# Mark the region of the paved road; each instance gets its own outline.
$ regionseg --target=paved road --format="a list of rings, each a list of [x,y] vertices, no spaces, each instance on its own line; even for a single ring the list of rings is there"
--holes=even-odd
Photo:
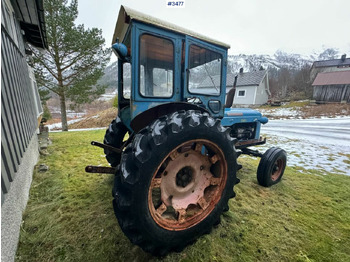
[[[270,120],[267,124],[262,127],[262,133],[273,134],[273,135],[284,136],[293,139],[299,139],[306,140],[313,143],[320,145],[324,144],[350,148],[350,117],[345,118],[341,118],[335,119],[327,118],[329,119],[316,119],[294,120]]]
[[[330,173],[343,174],[350,176],[350,158],[348,155],[350,151],[350,117],[346,118],[334,119],[292,120],[272,120],[267,124],[263,126],[261,132],[263,136],[268,136],[267,144],[262,146],[261,152],[272,146],[277,146],[286,150],[288,157],[288,166],[302,167],[306,170],[320,170],[322,174]]]

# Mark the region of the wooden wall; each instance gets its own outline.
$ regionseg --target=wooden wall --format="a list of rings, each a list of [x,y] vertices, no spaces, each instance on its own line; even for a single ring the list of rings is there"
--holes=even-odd
[[[36,133],[38,125],[38,117],[41,112],[40,99],[38,102],[37,91],[29,75],[28,67],[25,56],[16,43],[7,32],[5,27],[2,24],[1,31],[1,99],[1,188],[2,196],[2,205],[6,197],[6,193],[10,191],[11,183],[15,180],[15,175],[30,141]]]
[[[350,104],[350,84],[346,84],[348,85],[335,85],[315,86],[313,88],[313,99],[317,101],[328,102],[337,102],[346,101]]]

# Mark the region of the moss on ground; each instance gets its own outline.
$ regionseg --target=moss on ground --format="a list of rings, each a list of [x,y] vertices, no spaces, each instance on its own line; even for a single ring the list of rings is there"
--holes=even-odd
[[[332,174],[324,175],[316,170],[306,171],[301,168],[287,168],[282,182],[270,188],[258,186],[255,175],[258,159],[243,157],[238,161],[243,164],[243,169],[237,173],[242,182],[235,187],[237,196],[229,202],[230,210],[222,216],[221,224],[180,253],[172,253],[161,259],[153,257],[130,243],[121,231],[113,213],[111,191],[113,177],[110,175],[84,173],[84,167],[89,164],[96,165],[107,165],[103,152],[100,148],[90,146],[90,140],[103,141],[104,130],[92,131],[56,133],[50,134],[53,144],[48,148],[50,155],[42,157],[39,163],[48,165],[50,169],[44,173],[35,171],[28,204],[24,215],[16,261],[193,261],[350,261],[350,178],[342,175]]]

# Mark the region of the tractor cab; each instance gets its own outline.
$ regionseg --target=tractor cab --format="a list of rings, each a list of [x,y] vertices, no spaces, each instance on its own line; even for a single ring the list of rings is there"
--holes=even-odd
[[[226,44],[209,38],[122,6],[119,15],[113,39],[113,49],[118,57],[118,82],[119,116],[130,130],[138,129],[148,124],[151,119],[182,109],[197,109],[207,112],[214,117],[224,117],[224,111],[226,83],[227,51],[230,46]]]

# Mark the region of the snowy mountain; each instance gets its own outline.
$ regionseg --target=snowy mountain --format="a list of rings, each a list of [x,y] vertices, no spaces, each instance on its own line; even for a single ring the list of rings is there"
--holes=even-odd
[[[118,82],[117,80],[118,74],[118,67],[117,60],[106,67],[104,71],[104,75],[98,80],[98,84],[102,85],[106,85],[109,87],[106,89],[106,93],[112,93],[116,91]]]
[[[325,60],[337,58],[340,58],[341,54],[335,48],[328,48],[320,53],[314,53],[308,56],[303,56],[299,54],[294,54],[278,51],[273,55],[244,55],[246,54],[232,55],[228,55],[228,73],[235,73],[239,72],[240,68],[243,68],[244,72],[249,72],[258,70],[262,67],[269,70],[273,78],[280,69],[286,69],[291,72],[296,72],[301,70],[307,66],[310,67],[315,60]],[[107,92],[111,92],[117,88],[117,75],[118,69],[117,62],[112,62],[105,70],[105,74],[99,81],[99,83],[109,85]]]
[[[243,54],[237,55],[228,55],[228,68],[230,73],[234,73],[238,72],[240,68],[243,68],[244,72],[249,72],[259,70],[261,66],[265,69],[276,69],[287,68],[291,70],[299,70],[306,65],[310,65],[313,63],[313,59],[309,57],[303,57],[298,54],[289,54],[279,51],[272,56],[268,55],[247,55]]]

